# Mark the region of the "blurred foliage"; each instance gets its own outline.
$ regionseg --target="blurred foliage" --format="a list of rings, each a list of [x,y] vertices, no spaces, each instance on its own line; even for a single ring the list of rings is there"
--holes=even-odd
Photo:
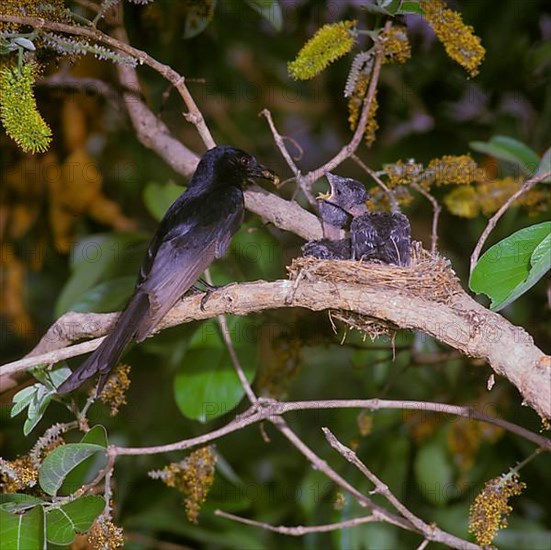
[[[369,83],[358,77],[344,98],[353,57],[373,47],[373,35],[357,33],[352,54],[335,62],[311,81],[296,81],[289,77],[288,64],[321,27],[354,20],[358,30],[379,29],[386,12],[410,5],[398,18],[400,34],[385,37],[389,61],[382,68],[376,112],[370,113],[369,151],[362,144],[358,155],[402,191],[414,238],[430,244],[431,206],[409,187],[411,174],[447,207],[441,217],[439,245],[467,287],[469,256],[490,215],[516,190],[534,164],[549,147],[551,112],[549,40],[551,25],[543,0],[490,2],[448,2],[461,16],[442,26],[432,10],[446,9],[442,2],[420,2],[443,47],[413,2],[371,2],[366,10],[353,0],[156,1],[148,3],[125,2],[125,21],[132,44],[183,74],[218,143],[230,143],[251,152],[285,178],[290,176],[259,110],[269,108],[282,134],[291,136],[302,147],[301,171],[317,168],[350,140],[354,97],[364,97]],[[0,190],[2,355],[7,361],[27,353],[58,315],[66,311],[107,311],[120,309],[130,292],[148,239],[163,211],[187,182],[139,143],[124,113],[114,67],[49,36],[58,49],[42,50],[37,40],[36,62],[43,68],[33,87],[38,111],[54,135],[48,153],[33,156],[23,153],[7,134],[0,133]],[[313,534],[297,539],[236,524],[213,514],[216,508],[273,524],[313,525],[350,519],[364,512],[312,466],[269,424],[264,439],[257,425],[221,438],[205,461],[216,468],[206,501],[185,468],[193,462],[180,453],[121,458],[115,471],[114,517],[95,522],[90,542],[120,541],[122,525],[130,549],[154,548],[162,541],[207,548],[411,548],[420,538],[388,525],[368,524],[330,534]],[[491,370],[480,362],[448,354],[429,336],[400,332],[393,343],[384,338],[371,342],[337,324],[336,335],[326,313],[287,310],[266,312],[229,324],[236,349],[259,394],[296,400],[376,397],[470,404],[485,413],[511,419],[537,433],[541,423],[506,380],[498,380],[490,393],[485,388]],[[378,411],[331,410],[295,413],[287,417],[300,436],[359,490],[368,494],[370,483],[329,448],[319,428],[329,426],[419,516],[465,538],[469,536],[469,508],[494,510],[494,524],[477,519],[490,534],[508,505],[506,497],[497,502],[483,498],[507,470],[534,450],[532,444],[486,425],[429,412]],[[111,443],[130,446],[156,445],[198,435],[222,425],[241,396],[214,322],[172,328],[130,349],[123,360],[132,366],[131,382],[118,416],[111,417],[112,404],[95,403],[88,413],[90,425],[105,425]],[[248,215],[227,256],[212,268],[216,284],[283,277],[290,259],[300,253],[301,240]],[[514,497],[508,527],[494,542],[502,549],[547,549],[551,528],[548,500],[551,484],[543,456],[522,469],[523,494]],[[28,414],[9,419],[14,390],[2,395],[0,455],[14,458],[28,453],[40,433],[74,417],[45,390],[31,389],[18,400]],[[153,71],[138,69],[146,101],[182,142],[199,153],[204,149],[194,128],[183,119],[181,99]],[[540,347],[550,352],[548,282],[545,278],[501,313],[526,328]],[[538,185],[531,200],[509,210],[490,237],[488,246],[548,218],[549,186]],[[188,509],[199,523],[187,522],[181,494],[147,477],[149,470],[163,471],[169,463],[182,478],[178,488],[196,491]],[[92,86],[78,88],[49,79],[53,75],[91,79]],[[369,182],[356,163],[348,161],[338,169],[341,174]],[[37,506],[27,517],[30,537],[45,521]],[[37,464],[17,463],[23,478],[36,485]],[[9,1],[0,10],[39,9],[43,3]],[[80,440],[67,433],[66,443],[104,447],[101,439]],[[81,2],[67,2],[77,14],[91,16]],[[512,149],[525,158],[525,165],[506,161]],[[57,1],[49,17],[67,20]],[[29,31],[9,24],[0,31],[15,34]],[[82,461],[93,471],[98,465],[90,454]],[[517,481],[504,492],[503,497],[519,493]],[[466,43],[475,53],[467,58],[460,56]],[[357,62],[359,77],[366,66],[365,56]],[[290,198],[295,190],[288,184],[282,193]],[[9,51],[13,35],[0,43]],[[2,59],[24,47],[16,44]],[[24,423],[32,435],[22,437]]]

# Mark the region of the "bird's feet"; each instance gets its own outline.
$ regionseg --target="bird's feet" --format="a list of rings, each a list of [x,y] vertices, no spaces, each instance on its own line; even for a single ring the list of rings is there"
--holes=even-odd
[[[213,292],[224,287],[222,286],[215,286],[208,283],[202,279],[199,279],[199,283],[203,285],[206,288],[203,290],[204,294],[201,299],[200,303],[200,307],[201,311],[205,311],[205,307],[208,300]]]

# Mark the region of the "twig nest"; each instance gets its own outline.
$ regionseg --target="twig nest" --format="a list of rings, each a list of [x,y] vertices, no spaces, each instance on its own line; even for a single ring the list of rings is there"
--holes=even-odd
[[[325,280],[338,283],[365,285],[371,288],[380,287],[402,290],[405,294],[440,303],[449,303],[454,296],[463,292],[462,288],[449,260],[439,255],[434,256],[428,251],[422,248],[421,243],[413,241],[411,249],[411,264],[407,267],[385,264],[375,261],[321,260],[311,257],[305,257],[295,258],[287,269],[291,280],[297,279],[299,275],[308,280]]]

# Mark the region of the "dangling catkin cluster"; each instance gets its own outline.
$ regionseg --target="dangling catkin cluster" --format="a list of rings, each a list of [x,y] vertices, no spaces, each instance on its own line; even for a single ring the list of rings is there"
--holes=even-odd
[[[307,80],[316,76],[330,64],[351,51],[355,42],[355,35],[352,29],[356,26],[356,21],[343,21],[338,23],[324,25],[316,33],[303,47],[299,52],[296,59],[288,65],[289,71],[292,77],[297,80]]]
[[[19,146],[23,151],[32,153],[45,152],[51,143],[52,135],[51,130],[38,111],[34,94],[33,87],[38,70],[36,63],[30,62],[23,65],[20,73],[17,67],[5,66],[0,72],[0,119],[7,133]]]

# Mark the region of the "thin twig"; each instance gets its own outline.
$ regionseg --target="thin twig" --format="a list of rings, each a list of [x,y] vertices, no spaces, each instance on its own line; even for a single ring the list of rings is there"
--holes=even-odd
[[[260,115],[265,117],[267,120],[275,143],[294,175],[295,179],[309,202],[312,206],[316,206],[316,201],[311,191],[311,186],[306,185],[304,178],[302,176],[300,171],[288,150],[284,142],[284,138],[277,130],[270,111],[266,108],[261,111]]]
[[[188,111],[184,116],[190,122],[195,125],[203,141],[208,148],[214,147],[215,143],[203,117],[185,83],[185,78],[169,66],[159,62],[143,51],[133,47],[123,41],[112,37],[94,28],[88,27],[80,27],[33,17],[23,17],[0,15],[0,21],[30,26],[34,28],[42,29],[89,38],[97,42],[105,44],[136,59],[140,64],[144,64],[150,67],[172,83],[186,104]]]
[[[308,446],[302,440],[288,425],[284,419],[278,416],[268,418],[271,422],[314,467],[317,470],[322,472],[337,485],[356,499],[361,506],[366,507],[372,510],[374,515],[380,519],[408,530],[413,528],[412,524],[406,520],[388,512],[383,508],[375,504],[370,498],[359,491],[335,471]]]
[[[267,120],[277,145],[286,161],[297,178],[299,185],[310,202],[312,203],[313,197],[311,190],[313,184],[327,173],[339,166],[345,160],[352,157],[355,153],[362,141],[369,118],[371,107],[374,100],[379,80],[383,56],[384,55],[382,49],[378,49],[373,66],[369,87],[363,102],[362,109],[359,120],[351,141],[345,146],[331,159],[323,165],[303,176],[288,151],[282,137],[276,129],[272,119],[270,111],[264,109],[261,113]],[[385,26],[385,31],[391,27],[392,23],[388,21]]]
[[[489,235],[496,225],[499,220],[512,204],[516,200],[531,189],[538,183],[551,177],[551,171],[549,171],[537,175],[525,181],[519,190],[513,194],[489,220],[487,225],[480,237],[473,251],[470,261],[470,273],[472,273],[480,255],[481,250]]]
[[[365,523],[381,521],[381,519],[373,515],[359,517],[354,519],[330,524],[311,526],[274,526],[267,523],[244,518],[221,510],[216,510],[215,515],[222,517],[244,524],[261,528],[265,530],[291,536],[301,536],[312,533],[330,532],[336,530],[354,527]]]
[[[377,173],[365,164],[356,154],[351,155],[351,159],[355,162],[366,172],[370,175],[372,179],[376,182],[378,186],[382,188],[385,193],[388,197],[391,204],[391,209],[393,213],[399,210],[396,199],[393,193],[377,174]]]
[[[275,126],[271,113],[269,109],[266,108],[261,111],[259,115],[264,116],[267,120],[275,142],[282,155],[290,168],[294,175],[298,178],[300,171],[296,165],[294,160],[289,152],[286,147],[283,136],[279,133]]]
[[[391,513],[383,507],[376,504],[368,497],[351,485],[303,442],[281,417],[270,418],[270,420],[287,439],[310,461],[314,468],[322,472],[344,490],[353,496],[359,504],[372,510],[372,515],[381,521],[397,526],[409,531],[418,532],[436,541],[444,543],[451,547],[466,550],[480,550],[479,546],[459,538],[434,526],[428,526],[428,529],[420,527],[425,523],[420,520],[417,525],[409,520]]]
[[[242,386],[251,404],[256,403],[258,399],[251,387],[239,360],[233,344],[227,322],[226,316],[222,315],[218,315],[217,318],[225,344],[231,359],[234,368]],[[207,269],[204,274],[206,282],[213,287],[213,281],[209,269]]]
[[[442,208],[434,196],[433,196],[426,190],[422,186],[415,182],[413,182],[409,185],[413,188],[423,196],[431,203],[433,210],[432,228],[431,241],[431,252],[434,256],[437,252],[438,230],[438,224],[439,218]]]
[[[304,176],[305,185],[309,188],[326,173],[331,171],[337,167],[345,160],[349,158],[355,153],[363,139],[372,104],[374,100],[379,80],[383,56],[383,49],[378,49],[376,54],[368,90],[364,100],[360,118],[356,129],[350,142],[345,146],[330,160],[322,166],[310,172]],[[392,26],[389,20],[385,26],[386,32]]]
[[[195,437],[170,444],[150,447],[114,447],[112,451],[119,455],[155,454],[187,449],[214,440],[260,421],[280,416],[293,411],[343,409],[355,408],[373,411],[382,410],[415,410],[453,415],[487,423],[497,426],[537,445],[547,452],[551,452],[551,440],[541,435],[506,420],[484,414],[468,406],[460,406],[441,403],[418,401],[374,399],[349,399],[345,400],[324,400],[285,402],[260,400],[235,419],[217,430]]]
[[[327,427],[323,427],[322,430],[327,440],[331,446],[349,462],[355,466],[375,487],[375,492],[382,495],[399,513],[420,531],[424,534],[425,538],[432,540],[434,528],[429,525],[415,515],[395,497],[386,484],[384,483],[372,472],[365,465],[357,456],[355,452],[341,443]]]

